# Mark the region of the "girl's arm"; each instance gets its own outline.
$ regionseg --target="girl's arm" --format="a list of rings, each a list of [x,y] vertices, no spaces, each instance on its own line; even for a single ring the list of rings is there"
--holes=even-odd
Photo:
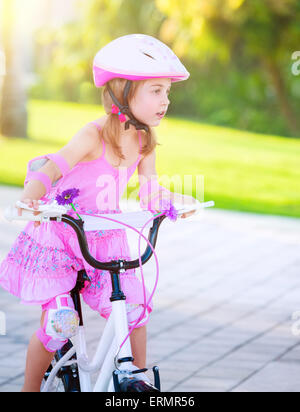
[[[141,187],[146,181],[147,181],[151,179],[157,179],[156,164],[156,153],[154,149],[153,151],[142,159],[139,164],[138,167],[139,183]]]
[[[141,188],[147,181],[152,180],[158,180],[158,177],[156,169],[156,151],[154,150],[148,155],[142,159],[138,166],[139,182]],[[169,192],[166,196],[170,199],[172,203],[180,203],[186,205],[195,203],[193,197],[185,195],[178,193]],[[142,203],[147,203],[159,193],[155,192],[150,194],[150,196]],[[193,214],[195,212],[188,212],[190,213],[183,214],[181,218],[185,218]]]
[[[92,125],[88,124],[78,131],[68,143],[56,153],[63,157],[71,169],[79,162],[94,151],[99,144],[99,133]],[[26,185],[21,195],[21,201],[28,199],[38,200],[46,194],[46,189],[43,183],[38,180],[30,180]],[[61,178],[62,175],[60,170],[56,163],[49,159],[38,171],[46,174],[50,179],[52,183]]]

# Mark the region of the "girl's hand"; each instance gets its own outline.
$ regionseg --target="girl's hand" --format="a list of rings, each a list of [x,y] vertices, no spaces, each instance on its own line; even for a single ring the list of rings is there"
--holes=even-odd
[[[182,196],[182,198],[184,206],[189,205],[191,205],[196,204],[196,200],[191,196],[185,195],[186,196]],[[195,211],[190,211],[192,212],[188,212],[181,215],[182,220],[183,219],[188,217],[191,216],[197,212]]]
[[[185,206],[189,205],[193,205],[197,203],[195,199],[191,196],[186,195],[182,195],[176,194],[176,196],[175,200],[179,201]],[[183,219],[191,216],[197,212],[195,211],[191,211],[181,215],[182,220]],[[163,194],[162,199],[164,199],[169,200],[170,198],[171,197],[166,194]],[[158,200],[155,206],[156,206],[156,212],[158,213],[160,212]]]
[[[38,200],[28,199],[28,198],[26,199],[22,199],[21,201],[26,204],[30,207],[35,208],[33,209],[38,209],[39,205]],[[22,214],[22,208],[15,206],[18,210],[18,216],[21,216]],[[34,222],[34,227],[38,227],[39,226],[41,222],[37,221]],[[37,211],[32,213],[35,215],[37,215],[41,212]]]
[[[196,211],[192,211],[181,215],[182,220],[184,218],[186,218],[194,214],[195,212]]]
[[[160,207],[160,203],[164,200],[169,200],[174,201],[180,203],[184,206],[192,205],[197,204],[197,203],[196,199],[191,196],[187,195],[183,195],[178,193],[172,193],[171,196],[167,193],[164,192],[160,194],[160,198],[156,199],[153,203],[152,199],[156,197],[157,196],[159,192],[155,192],[150,195],[147,199],[148,205],[149,206],[151,200],[151,210],[152,209],[154,209],[156,213],[160,213],[161,212]],[[195,211],[190,211],[192,212],[188,212],[181,215],[181,218],[186,218],[191,216],[197,212]]]

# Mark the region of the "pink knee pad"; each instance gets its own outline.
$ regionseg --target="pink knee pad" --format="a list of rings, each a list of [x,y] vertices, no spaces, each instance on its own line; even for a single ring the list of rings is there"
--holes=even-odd
[[[37,337],[43,345],[45,349],[49,352],[55,352],[63,347],[68,341],[68,339],[64,340],[54,339],[51,336],[47,335],[43,328],[41,328],[36,331],[36,335]]]
[[[131,327],[135,325],[135,324],[142,314],[144,310],[144,306],[141,304],[136,304],[128,303],[130,304],[126,304],[126,306],[128,325]],[[147,308],[144,314],[144,315],[139,321],[135,328],[139,328],[147,324],[149,320],[149,313]]]
[[[46,312],[43,325],[36,333],[36,335],[47,351],[54,352],[63,347],[65,343],[67,343],[68,339],[76,334],[79,323],[79,318],[77,313],[74,308],[74,304],[72,299],[69,294],[64,294],[56,297],[46,304],[42,306],[42,310]]]

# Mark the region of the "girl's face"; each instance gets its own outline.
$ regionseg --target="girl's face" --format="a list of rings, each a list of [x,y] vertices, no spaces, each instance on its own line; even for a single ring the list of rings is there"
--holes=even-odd
[[[155,78],[153,79],[149,79],[140,87],[139,87],[134,99],[133,100],[130,105],[133,115],[141,122],[151,127],[159,126],[162,116],[158,116],[158,113],[163,112],[166,114],[170,102],[168,98],[171,86],[171,78]]]

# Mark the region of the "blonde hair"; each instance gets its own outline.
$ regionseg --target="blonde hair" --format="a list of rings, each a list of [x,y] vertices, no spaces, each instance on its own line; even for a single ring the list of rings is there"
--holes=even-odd
[[[121,123],[117,114],[112,114],[111,111],[113,101],[108,91],[107,84],[102,91],[102,102],[104,109],[108,116],[107,120],[101,130],[101,136],[105,142],[110,144],[114,152],[119,159],[125,159],[120,147],[119,143],[121,128],[126,123]],[[145,156],[150,153],[155,149],[156,145],[160,145],[157,140],[157,136],[153,128],[149,127],[149,133],[144,130],[140,130],[142,137],[146,135],[146,143],[142,148],[140,154]],[[123,93],[127,80],[122,78],[116,78],[109,81],[108,83],[113,93],[121,105],[126,104],[123,100]],[[128,94],[128,103],[129,107],[132,100],[135,96],[138,90],[147,80],[142,80],[140,81],[133,81]]]

